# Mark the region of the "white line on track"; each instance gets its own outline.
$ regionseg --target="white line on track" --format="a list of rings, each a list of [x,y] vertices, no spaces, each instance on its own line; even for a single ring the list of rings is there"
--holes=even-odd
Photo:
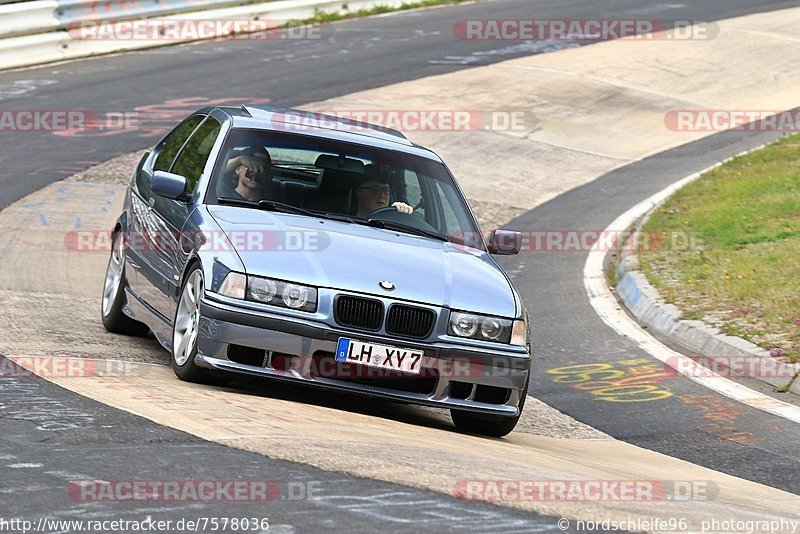
[[[800,424],[800,407],[790,404],[753,390],[743,385],[711,372],[690,358],[682,355],[663,344],[643,329],[625,312],[608,287],[603,268],[604,260],[606,252],[602,249],[602,244],[599,240],[589,253],[584,269],[584,283],[592,306],[603,321],[618,333],[630,339],[650,355],[673,368],[679,373],[699,384],[720,394],[752,407]],[[661,204],[677,190],[734,158],[729,158],[706,169],[676,182],[632,207],[611,223],[606,230],[607,235],[615,231],[626,230],[651,209]],[[752,152],[748,151],[737,155],[736,157]],[[764,148],[760,146],[751,151]]]
[[[639,161],[642,158],[638,157],[617,156],[583,149],[571,146],[538,139],[532,136],[528,136],[529,140],[546,145],[571,151],[594,156],[627,162]],[[660,153],[660,149],[656,151]]]
[[[743,33],[782,40],[793,41],[793,42],[800,41],[800,38],[792,36],[770,32],[761,31],[744,29],[736,28],[726,28],[731,31]]]
[[[714,105],[710,103],[704,103],[686,100],[675,94],[666,93],[645,88],[640,86],[624,83],[620,81],[608,79],[577,71],[527,65],[511,64],[513,65],[503,65],[502,68],[511,69],[545,72],[569,77],[582,78],[602,85],[606,85],[634,92],[656,96],[667,101],[679,103],[683,105],[694,107],[701,107],[707,109],[716,109]]]

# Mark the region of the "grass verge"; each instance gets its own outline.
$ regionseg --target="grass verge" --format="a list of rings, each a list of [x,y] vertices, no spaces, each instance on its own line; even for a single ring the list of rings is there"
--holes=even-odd
[[[643,229],[658,244],[640,252],[640,265],[648,279],[666,300],[684,311],[684,318],[701,318],[716,325],[725,333],[747,339],[779,356],[784,355],[791,361],[800,361],[800,135],[788,136],[761,150],[733,160],[680,190],[649,217]]]

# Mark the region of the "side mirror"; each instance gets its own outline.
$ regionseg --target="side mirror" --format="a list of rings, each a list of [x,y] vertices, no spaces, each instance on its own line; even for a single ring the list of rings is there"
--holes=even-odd
[[[155,171],[151,180],[151,192],[170,199],[177,200],[185,200],[186,196],[185,191],[187,183],[187,179],[181,175],[160,171]]]
[[[522,234],[518,232],[506,230],[494,230],[489,234],[488,245],[488,250],[491,254],[502,255],[514,255],[520,252],[522,245]]]

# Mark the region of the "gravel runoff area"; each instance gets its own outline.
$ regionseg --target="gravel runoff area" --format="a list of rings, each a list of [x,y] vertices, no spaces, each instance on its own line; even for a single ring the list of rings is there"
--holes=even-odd
[[[44,286],[41,291],[34,292],[4,287],[0,288],[0,355],[53,356],[77,356],[169,365],[169,354],[160,347],[153,337],[137,338],[108,334],[101,325],[99,311],[103,272],[97,257],[96,264],[97,272],[86,273],[90,285],[75,291],[59,291],[57,286],[50,292]],[[577,439],[610,439],[606,434],[575,420],[543,403],[533,396],[529,396],[523,415],[515,431],[549,437]],[[121,193],[143,151],[138,151],[116,157],[104,163],[89,168],[45,189],[76,183],[117,186]],[[516,216],[520,210],[487,202],[471,203],[482,228],[498,227]],[[417,411],[449,423],[449,416],[446,412],[422,407],[410,407],[410,418]],[[0,213],[0,231],[16,223],[8,215],[13,206]],[[63,230],[53,237],[63,248]],[[116,217],[114,206],[106,217]],[[15,205],[25,204],[28,200],[24,199]],[[101,264],[105,266],[105,254]]]

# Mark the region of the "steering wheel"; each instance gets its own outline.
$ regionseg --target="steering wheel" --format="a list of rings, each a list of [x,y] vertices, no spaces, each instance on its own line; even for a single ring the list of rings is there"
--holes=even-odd
[[[367,215],[367,219],[376,218],[376,216],[385,215],[390,215],[395,214],[407,216],[414,215],[398,211],[394,206],[388,206],[375,210]],[[395,218],[390,216],[391,217],[383,217],[387,220],[392,220]]]
[[[398,211],[393,205],[388,207],[380,208],[368,214],[366,219],[372,219],[383,220],[402,224],[422,230],[435,233],[440,233],[437,229],[418,216]]]

